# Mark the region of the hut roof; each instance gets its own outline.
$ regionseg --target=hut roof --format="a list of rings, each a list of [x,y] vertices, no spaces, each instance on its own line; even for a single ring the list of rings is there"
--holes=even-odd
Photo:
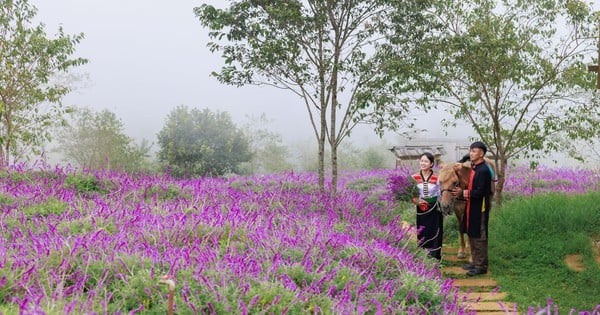
[[[406,145],[404,146],[395,146],[389,149],[398,159],[403,160],[409,160],[418,159],[421,154],[427,152],[433,154],[437,161],[443,155],[447,153],[443,145]]]

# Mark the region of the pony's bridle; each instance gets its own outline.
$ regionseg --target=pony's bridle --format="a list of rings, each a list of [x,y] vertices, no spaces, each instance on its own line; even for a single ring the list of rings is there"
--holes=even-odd
[[[440,194],[442,194],[446,191],[448,192],[452,192],[455,188],[459,187],[460,182],[458,182],[453,186],[455,187],[442,189],[440,190]]]
[[[454,197],[456,196],[451,195],[450,203],[445,207],[441,207],[441,205],[440,204],[440,208],[444,216],[450,215],[452,211],[451,209],[454,209],[455,203],[458,198]],[[455,185],[451,188],[440,189],[440,195],[444,195],[442,194],[447,191],[448,192],[452,193],[454,189],[460,185],[460,181],[459,181],[455,183]]]
[[[454,187],[450,188],[441,189],[440,191],[440,195],[447,191],[448,192],[452,193],[455,188],[460,187],[460,177],[457,171],[455,169],[455,175],[457,176],[458,180],[455,184]],[[452,196],[453,197],[452,200],[456,199],[460,200],[464,200],[463,199],[458,197]]]

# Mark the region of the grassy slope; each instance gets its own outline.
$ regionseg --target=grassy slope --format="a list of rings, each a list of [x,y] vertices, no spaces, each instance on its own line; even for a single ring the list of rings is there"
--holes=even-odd
[[[505,203],[502,208],[493,213],[490,225],[490,264],[496,278],[503,289],[510,294],[508,300],[515,302],[520,306],[531,305],[545,306],[549,297],[559,306],[561,315],[571,309],[582,310],[593,310],[600,302],[600,267],[594,260],[591,237],[600,234],[600,192],[585,195],[569,196],[560,194],[540,195],[533,197],[518,198]],[[581,272],[571,271],[566,265],[564,259],[567,254],[582,253],[586,270]]]

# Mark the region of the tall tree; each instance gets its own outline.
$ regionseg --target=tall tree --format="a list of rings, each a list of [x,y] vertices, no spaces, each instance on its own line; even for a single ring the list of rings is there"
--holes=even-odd
[[[75,52],[75,46],[83,39],[83,34],[66,35],[60,27],[55,39],[51,39],[46,35],[43,24],[33,25],[32,21],[36,14],[37,9],[25,0],[0,0],[0,164],[9,164],[12,154],[16,160],[27,149],[38,150],[43,142],[50,138],[50,126],[61,121],[64,114],[68,109],[61,106],[61,98],[72,90],[69,85],[53,80],[57,74],[67,73],[71,68],[87,63],[85,59],[72,57]]]
[[[73,162],[83,167],[96,170],[101,169],[109,170],[114,169],[129,171],[147,171],[150,167],[148,156],[151,146],[144,140],[140,146],[136,146],[133,139],[125,134],[123,122],[112,112],[106,109],[99,112],[95,112],[87,108],[75,110],[73,122],[59,130],[58,144],[58,150],[63,156],[66,161]]]
[[[385,128],[397,129],[408,111],[408,105],[399,97],[405,78],[391,74],[391,60],[410,57],[403,54],[402,46],[409,46],[431,27],[421,16],[421,11],[428,5],[428,1],[414,0],[360,0],[354,1],[322,0],[240,0],[230,2],[229,8],[221,9],[205,4],[193,10],[203,25],[211,30],[209,34],[214,41],[209,44],[210,51],[222,53],[225,64],[219,72],[213,73],[220,82],[238,86],[249,84],[263,84],[289,90],[300,97],[309,114],[311,126],[318,144],[318,164],[319,184],[324,190],[325,164],[325,144],[330,144],[332,188],[336,189],[338,170],[338,147],[359,121],[377,121],[376,130],[380,132]],[[389,119],[376,119],[384,116]]]
[[[429,17],[442,25],[441,29],[426,36],[415,49],[415,53],[421,56],[417,63],[411,65],[411,69],[420,69],[419,73],[414,75],[415,91],[419,91],[418,100],[421,105],[442,107],[453,117],[442,122],[448,127],[461,120],[471,124],[478,138],[488,144],[498,167],[499,179],[496,192],[496,201],[500,204],[509,159],[526,158],[535,163],[540,155],[565,150],[577,139],[591,139],[597,135],[600,127],[600,108],[591,104],[590,91],[594,84],[593,75],[587,73],[585,62],[595,49],[594,23],[590,5],[578,0],[538,0],[534,1],[498,0],[453,1],[445,0],[439,2]]]
[[[160,147],[158,155],[160,161],[166,164],[173,176],[187,178],[195,176],[219,176],[229,172],[238,172],[241,163],[250,161],[252,157],[249,145],[249,141],[241,130],[237,128],[227,112],[213,112],[208,109],[201,110],[189,108],[185,106],[178,106],[168,115],[165,125],[158,135],[158,142]]]

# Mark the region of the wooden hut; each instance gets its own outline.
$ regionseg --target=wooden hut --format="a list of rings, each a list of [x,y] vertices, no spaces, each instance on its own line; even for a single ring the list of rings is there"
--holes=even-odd
[[[413,166],[416,162],[421,154],[427,152],[431,153],[434,157],[436,166],[441,160],[442,156],[446,154],[445,146],[441,145],[406,145],[404,146],[395,146],[389,149],[396,157],[396,162],[395,164],[396,168],[401,165],[406,165]]]

